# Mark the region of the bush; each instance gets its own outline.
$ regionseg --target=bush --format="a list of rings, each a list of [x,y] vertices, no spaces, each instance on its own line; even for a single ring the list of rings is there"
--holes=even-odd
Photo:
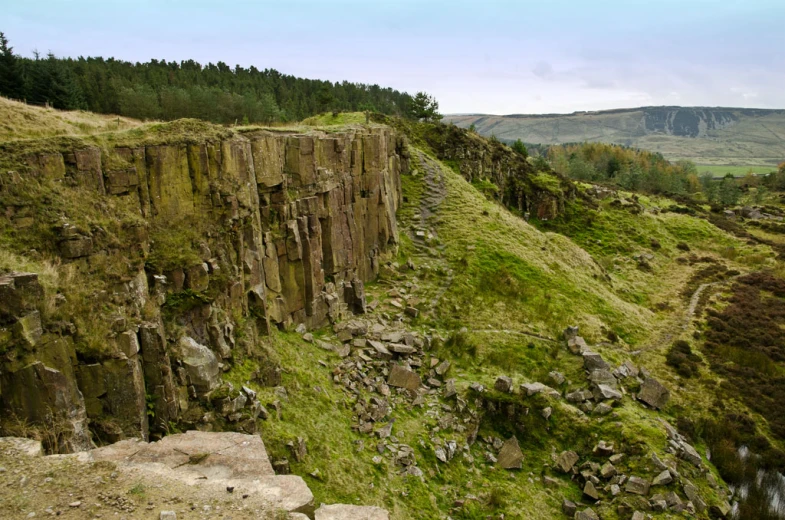
[[[689,245],[684,242],[679,242],[676,246],[676,248],[682,251],[688,252],[691,250],[689,246]]]
[[[666,364],[676,369],[677,373],[683,377],[689,378],[698,374],[698,368],[702,361],[700,357],[693,353],[689,343],[683,340],[679,340],[674,343],[669,350],[666,357]]]

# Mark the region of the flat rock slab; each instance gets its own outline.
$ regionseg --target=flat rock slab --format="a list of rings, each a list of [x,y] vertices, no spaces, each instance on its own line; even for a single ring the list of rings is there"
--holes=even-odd
[[[235,488],[235,493],[254,495],[278,509],[309,514],[313,512],[313,494],[301,477],[290,475],[276,475],[269,461],[263,441],[259,436],[228,432],[190,432],[168,436],[158,442],[148,443],[137,440],[127,440],[83,454],[90,461],[111,461],[123,466],[140,470],[165,478],[175,479],[189,485],[214,487],[218,489]]]
[[[15,437],[0,437],[0,451],[7,452],[15,452],[25,456],[34,457],[43,456],[42,442],[30,439]]]
[[[403,388],[414,391],[418,390],[421,385],[421,379],[419,375],[413,371],[399,365],[393,365],[388,380],[388,384],[395,387]]]
[[[251,479],[275,475],[263,442],[259,436],[230,432],[208,432],[190,431],[186,433],[168,436],[157,442],[151,443],[134,440],[124,441],[91,451],[94,460],[109,460],[134,464],[159,463],[169,468],[199,474],[200,478]]]
[[[315,513],[315,520],[389,520],[389,513],[385,510],[377,507],[369,506],[359,506],[351,505],[335,504],[333,505],[322,505]]]

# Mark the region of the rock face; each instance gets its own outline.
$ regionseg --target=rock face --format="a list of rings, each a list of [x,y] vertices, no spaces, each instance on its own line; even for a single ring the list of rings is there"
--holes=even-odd
[[[481,139],[473,133],[453,125],[437,125],[424,137],[440,160],[450,161],[457,166],[460,174],[470,182],[488,179],[498,187],[500,202],[524,214],[543,219],[551,219],[563,212],[568,200],[575,197],[576,191],[573,185],[557,174],[536,172],[523,156],[514,152],[500,143]]]
[[[40,427],[56,434],[50,436],[46,448],[50,451],[61,453],[90,448],[91,444],[87,426],[87,415],[83,396],[78,387],[74,370],[75,354],[73,343],[67,339],[44,334],[38,309],[43,305],[44,290],[39,283],[37,275],[30,273],[12,273],[0,277],[0,352],[6,352],[5,361],[0,367],[0,418],[14,417],[29,422],[35,429]]]
[[[193,386],[197,393],[204,394],[217,387],[220,383],[218,360],[211,350],[207,347],[196,342],[193,338],[187,337],[181,337],[177,344],[179,351],[178,357],[182,362],[185,368],[189,384]]]
[[[71,223],[67,214],[24,232],[37,233],[45,252],[75,266],[92,283],[105,286],[95,291],[95,306],[107,331],[93,332],[71,322],[52,324],[43,313],[46,297],[35,273],[14,273],[0,276],[0,383],[0,418],[13,416],[39,424],[56,420],[68,430],[58,451],[90,448],[89,424],[93,437],[105,442],[161,435],[185,416],[208,418],[214,406],[222,414],[220,428],[250,429],[260,407],[221,382],[221,368],[231,364],[241,322],[246,343],[275,327],[313,329],[366,309],[364,283],[377,276],[384,256],[394,252],[398,239],[396,213],[402,197],[400,175],[409,168],[406,141],[391,128],[375,125],[331,133],[273,133],[259,130],[240,134],[195,122],[168,123],[166,140],[151,136],[145,145],[118,140],[113,149],[59,142],[59,151],[19,156],[19,174],[90,193],[90,203],[107,207],[118,230],[90,229]],[[168,253],[152,231],[162,228],[184,236],[196,229],[198,238],[175,247],[174,257],[149,261]],[[10,226],[33,224],[16,216],[31,214],[32,205],[0,213]],[[92,333],[89,349],[82,339]],[[275,374],[275,367],[265,367],[265,374]],[[104,265],[112,265],[112,276],[105,272]],[[195,418],[184,427],[196,427]],[[220,394],[220,403],[209,402]]]

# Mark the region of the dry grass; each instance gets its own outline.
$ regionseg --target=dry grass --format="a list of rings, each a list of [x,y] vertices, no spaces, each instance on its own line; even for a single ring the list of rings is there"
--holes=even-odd
[[[124,117],[96,114],[84,111],[64,111],[30,105],[0,97],[0,141],[60,136],[74,136],[89,135],[128,129],[143,126],[142,122]]]

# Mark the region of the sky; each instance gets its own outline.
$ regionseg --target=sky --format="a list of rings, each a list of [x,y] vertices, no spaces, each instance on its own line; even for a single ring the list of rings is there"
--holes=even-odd
[[[536,1],[395,0],[238,0],[227,2],[192,0],[0,0],[0,27],[18,54],[31,57],[34,50],[65,56],[102,56],[132,61],[193,59],[202,63],[222,61],[232,66],[274,68],[285,74],[335,81],[347,80],[390,87],[412,93],[425,90],[439,101],[441,113],[552,113],[659,105],[785,108],[785,0],[540,0]]]

